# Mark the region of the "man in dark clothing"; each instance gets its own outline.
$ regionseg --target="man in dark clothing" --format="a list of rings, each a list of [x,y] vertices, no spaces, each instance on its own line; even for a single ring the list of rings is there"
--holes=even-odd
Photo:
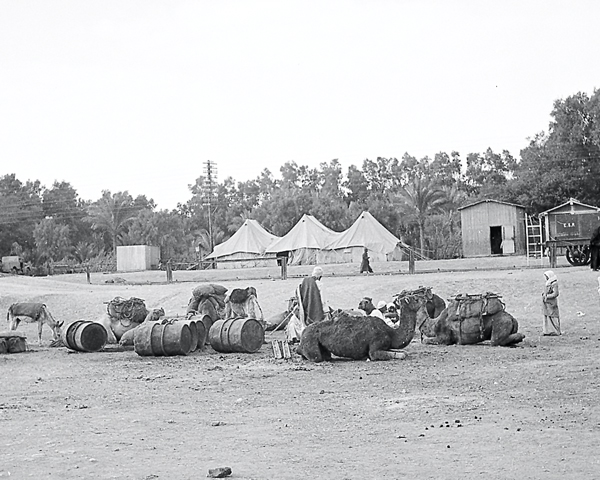
[[[364,247],[364,251],[362,255],[362,260],[361,264],[360,273],[365,273],[363,272],[369,273],[373,273],[373,271],[370,265],[368,253],[368,249]]]
[[[299,305],[301,318],[306,325],[322,321],[325,317],[324,309],[321,290],[319,283],[323,274],[322,268],[318,266],[313,269],[312,274],[304,279],[298,288]]]
[[[596,271],[600,269],[600,226],[594,230],[590,242],[590,249],[591,261],[590,266],[592,270]]]

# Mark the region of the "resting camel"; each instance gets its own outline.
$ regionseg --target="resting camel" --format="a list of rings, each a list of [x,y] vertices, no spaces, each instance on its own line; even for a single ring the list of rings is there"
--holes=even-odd
[[[325,320],[308,325],[303,331],[297,353],[309,361],[318,362],[325,360],[331,360],[331,355],[359,360],[386,360],[406,357],[405,352],[394,352],[389,349],[401,349],[407,346],[413,339],[417,318],[417,312],[424,302],[422,297],[409,295],[396,300],[404,305],[397,328],[390,327],[380,318],[368,316],[356,316],[347,312],[339,311],[334,314],[330,320]]]
[[[518,331],[518,323],[516,319],[502,308],[492,314],[482,314],[475,316],[463,316],[463,306],[455,298],[436,318],[431,318],[423,306],[417,313],[419,329],[421,333],[422,343],[430,344],[451,345],[455,344],[462,345],[474,344],[489,340],[492,346],[510,346],[520,342],[526,337]]]

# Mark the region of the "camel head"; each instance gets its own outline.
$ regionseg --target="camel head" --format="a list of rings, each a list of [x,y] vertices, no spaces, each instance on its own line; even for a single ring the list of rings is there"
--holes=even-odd
[[[372,302],[372,299],[368,297],[364,297],[359,303],[358,305],[358,309],[364,311],[368,316],[374,309],[375,311],[375,307]]]
[[[394,303],[401,317],[405,310],[413,312],[418,312],[426,303],[433,295],[430,287],[420,287],[415,290],[404,290],[395,296]]]

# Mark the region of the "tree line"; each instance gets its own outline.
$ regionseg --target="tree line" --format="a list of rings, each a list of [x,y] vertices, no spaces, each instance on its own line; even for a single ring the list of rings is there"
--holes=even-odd
[[[536,214],[573,198],[592,205],[600,203],[600,90],[591,96],[581,93],[554,102],[549,130],[535,135],[516,159],[508,151],[471,153],[464,157],[455,151],[418,159],[408,154],[398,158],[365,159],[360,167],[351,164],[345,173],[336,158],[313,168],[291,161],[282,165],[277,178],[266,168],[253,180],[237,181],[230,177],[214,184],[201,175],[189,187],[193,197],[172,210],[158,210],[153,200],[145,195],[134,197],[127,192],[103,191],[101,198],[94,201],[81,199],[71,183],[56,181],[49,189],[36,180],[21,181],[12,173],[0,177],[0,253],[21,255],[35,265],[70,262],[113,261],[117,245],[145,244],[160,246],[162,258],[177,261],[196,261],[208,254],[213,246],[227,239],[249,218],[255,219],[275,235],[283,236],[306,212],[334,230],[341,231],[349,227],[363,210],[369,210],[391,233],[431,258],[453,258],[461,255],[460,220],[459,207],[487,198],[523,205],[529,214]]]

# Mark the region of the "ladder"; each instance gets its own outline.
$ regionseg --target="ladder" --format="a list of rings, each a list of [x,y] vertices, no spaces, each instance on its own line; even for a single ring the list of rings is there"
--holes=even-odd
[[[539,259],[541,264],[543,263],[544,251],[543,235],[542,226],[542,222],[540,218],[529,215],[526,216],[527,252],[527,264],[529,265],[531,259]]]

